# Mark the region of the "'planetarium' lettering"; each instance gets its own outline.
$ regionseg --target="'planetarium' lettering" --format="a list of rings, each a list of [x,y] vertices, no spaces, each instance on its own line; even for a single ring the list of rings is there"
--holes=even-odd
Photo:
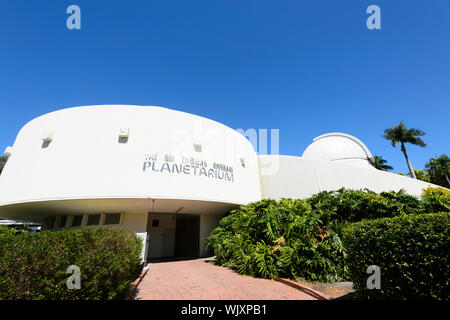
[[[208,168],[206,160],[201,160],[183,157],[181,163],[175,163],[173,156],[163,156],[164,162],[158,162],[156,154],[150,155],[147,154],[143,164],[143,172],[157,172],[161,173],[189,175],[233,182],[234,180],[233,167],[215,163],[214,162],[212,168]]]

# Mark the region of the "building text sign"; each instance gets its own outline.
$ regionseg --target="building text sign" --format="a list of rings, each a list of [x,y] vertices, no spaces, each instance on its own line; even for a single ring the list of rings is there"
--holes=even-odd
[[[162,157],[155,153],[146,153],[143,165],[143,172],[157,172],[167,174],[173,174],[188,175],[213,179],[222,180],[228,182],[234,182],[234,171],[232,166],[214,162],[210,163],[205,160],[192,157],[186,157],[182,156],[178,161],[174,155],[166,154]]]

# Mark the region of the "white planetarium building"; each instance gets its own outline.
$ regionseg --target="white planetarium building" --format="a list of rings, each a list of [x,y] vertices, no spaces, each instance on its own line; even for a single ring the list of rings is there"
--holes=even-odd
[[[368,188],[377,192],[404,189],[410,194],[418,195],[431,184],[373,168],[368,160],[372,155],[364,143],[352,136],[340,133],[330,133],[317,137],[301,157],[257,154],[248,140],[237,131],[217,122],[199,116],[159,107],[108,105],[69,108],[46,114],[27,123],[20,131],[12,147],[5,149],[8,160],[0,177],[0,218],[26,221],[43,222],[43,229],[78,228],[86,226],[101,226],[131,230],[143,238],[146,244],[142,257],[155,258],[169,256],[205,256],[205,239],[217,225],[221,217],[232,208],[266,198],[279,199],[284,197],[304,198],[321,191],[338,189],[342,187],[355,189]]]

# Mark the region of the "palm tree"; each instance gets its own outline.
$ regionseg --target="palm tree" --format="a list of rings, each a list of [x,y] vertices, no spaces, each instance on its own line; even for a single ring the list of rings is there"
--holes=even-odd
[[[414,168],[414,172],[417,179],[423,181],[432,183],[429,173],[429,171],[424,169],[420,170]],[[408,175],[410,175],[410,173],[405,174]]]
[[[388,171],[393,170],[393,167],[389,165],[385,164],[388,162],[380,156],[373,156],[372,158],[368,158],[369,161],[376,169],[384,171]]]
[[[449,180],[450,172],[450,158],[445,154],[438,157],[432,158],[425,164],[425,168],[427,168],[430,177],[432,182],[439,185],[444,186],[448,188],[450,187],[450,178]]]
[[[417,179],[413,168],[409,160],[405,147],[405,143],[409,143],[423,147],[426,146],[425,142],[419,137],[425,135],[424,131],[417,129],[408,129],[406,125],[404,125],[402,120],[399,125],[395,125],[391,128],[385,129],[382,137],[386,139],[391,141],[391,146],[396,147],[397,143],[401,143],[401,150],[404,155],[412,178]]]

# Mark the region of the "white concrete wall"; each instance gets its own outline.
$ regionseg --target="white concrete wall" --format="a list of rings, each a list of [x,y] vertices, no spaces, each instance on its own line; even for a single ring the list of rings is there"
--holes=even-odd
[[[123,106],[91,106],[65,109],[47,114],[32,120],[21,129],[12,148],[11,155],[0,178],[0,205],[37,201],[72,199],[140,198],[201,200],[237,204],[241,204],[261,199],[256,155],[249,141],[233,129],[212,120],[186,113],[157,107]],[[161,169],[165,155],[173,155],[175,164],[181,164],[183,159],[193,158],[206,161],[208,176],[189,173],[157,172],[148,167],[144,170],[146,154],[157,155],[155,169]],[[214,162],[233,167],[233,181],[217,178],[209,172]],[[129,129],[128,141],[119,140],[119,132],[121,128]],[[44,132],[53,132],[53,140],[47,144],[43,143],[42,136]],[[245,166],[240,163],[244,158]]]
[[[123,218],[121,225],[122,226],[128,230],[137,233],[147,232],[146,228],[147,222],[147,217],[148,217],[147,213],[140,214],[136,214],[124,213]]]
[[[211,248],[208,250],[205,249],[206,241],[206,239],[213,230],[218,226],[219,222],[223,216],[222,215],[218,216],[206,215],[202,214],[204,215],[200,215],[200,227],[199,248],[199,252],[200,256],[206,256],[211,253]]]
[[[435,185],[393,173],[343,164],[333,161],[305,159],[300,157],[264,155],[265,156],[259,156],[259,160],[262,165],[261,170],[261,188],[262,198],[280,199],[281,198],[305,198],[322,191],[331,191],[343,187],[351,189],[361,189],[366,188],[378,192],[405,189],[408,194],[419,196],[425,188]]]

